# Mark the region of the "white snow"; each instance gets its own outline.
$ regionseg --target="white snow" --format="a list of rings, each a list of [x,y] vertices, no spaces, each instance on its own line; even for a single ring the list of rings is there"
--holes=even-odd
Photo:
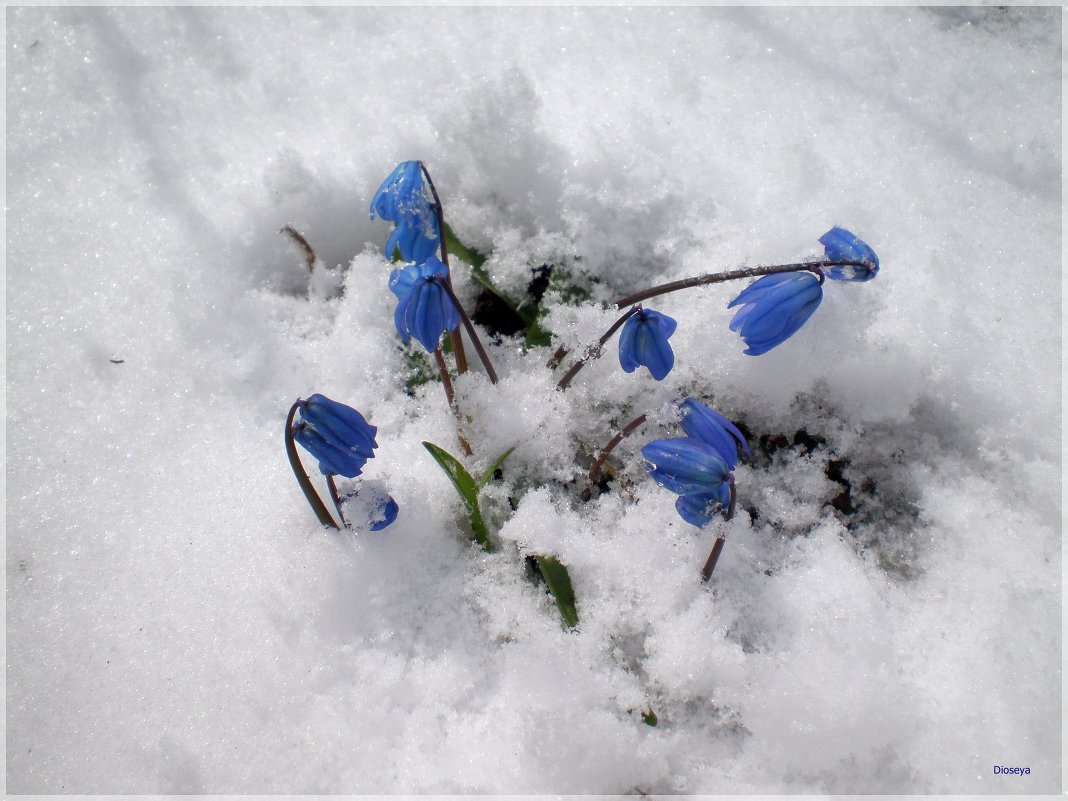
[[[14,793],[995,793],[1061,792],[1061,12],[1055,8],[22,8],[7,9],[7,791]],[[366,215],[377,184],[404,158],[426,161],[459,237],[491,256],[485,267],[501,288],[518,295],[541,263],[568,264],[601,301],[690,275],[820,255],[817,237],[837,223],[861,235],[879,254],[883,270],[868,284],[827,283],[823,306],[791,340],[760,358],[745,357],[725,307],[742,282],[664,296],[646,304],[677,319],[675,370],[662,382],[620,371],[613,343],[561,393],[544,365],[552,351],[505,338],[489,348],[502,381],[494,387],[479,368],[455,381],[476,477],[507,447],[517,446],[483,501],[502,549],[489,555],[471,545],[458,495],[420,442],[427,439],[460,456],[455,419],[434,381],[405,394],[408,372],[381,250],[390,226]],[[399,501],[398,521],[382,532],[337,533],[319,527],[293,480],[281,443],[288,406],[316,391],[357,408],[378,428],[378,453],[364,471]],[[651,438],[677,436],[669,401],[693,395],[746,426],[758,455],[736,469],[741,504],[711,585],[698,576],[715,536],[679,519],[672,495],[647,478],[638,449]],[[532,553],[556,555],[571,571],[581,624],[570,632],[523,562]],[[586,504],[577,499],[585,459],[642,410],[651,420],[616,450],[620,477]],[[546,321],[559,341],[581,349],[616,319],[614,311],[554,304]],[[303,232],[322,260],[310,280],[302,255],[278,230],[289,223]],[[453,264],[458,295],[471,306],[479,291],[463,263]],[[1027,775],[995,775],[994,765],[1029,767]],[[853,512],[835,510],[848,481]]]

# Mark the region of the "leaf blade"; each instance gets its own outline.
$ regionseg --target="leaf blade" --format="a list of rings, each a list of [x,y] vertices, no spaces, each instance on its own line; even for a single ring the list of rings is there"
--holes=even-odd
[[[578,626],[579,618],[573,589],[567,569],[555,556],[549,556],[535,555],[538,568],[568,628],[574,629]]]
[[[494,548],[480,510],[477,497],[479,486],[460,461],[443,449],[427,441],[422,441],[424,446],[450,479],[461,498],[468,514],[475,540],[488,552],[492,552]]]
[[[496,470],[500,468],[504,462],[511,454],[517,446],[512,446],[502,453],[490,466],[482,477],[477,483],[477,489],[480,490],[491,480]]]

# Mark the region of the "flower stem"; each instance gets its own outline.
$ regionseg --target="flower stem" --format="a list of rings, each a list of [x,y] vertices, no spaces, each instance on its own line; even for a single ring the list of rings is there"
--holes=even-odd
[[[433,197],[433,208],[436,218],[440,242],[441,261],[446,266],[447,274],[446,281],[451,293],[451,269],[449,265],[448,252],[446,243],[443,207],[432,179],[424,163],[420,161],[420,168],[427,182]],[[461,335],[457,329],[449,333],[457,368],[457,372],[460,376],[469,370]]]
[[[463,324],[493,384],[497,384],[499,380],[484,348],[475,330],[472,322],[460,303],[447,279],[442,279],[441,284],[460,315]]]
[[[327,474],[326,481],[333,501],[339,517],[342,522],[344,528],[351,528],[351,526],[345,518],[344,514],[341,507],[341,500],[334,478],[334,474]]]
[[[709,556],[701,572],[702,581],[706,583],[709,581],[718,561],[725,542],[725,536],[720,535],[717,539]],[[733,518],[736,506],[736,491],[733,476],[730,476],[729,483],[730,497],[728,507],[723,513],[724,519],[729,520]]]
[[[560,380],[557,385],[560,390],[566,388],[574,377],[590,359],[599,357],[603,351],[603,346],[608,340],[624,323],[630,317],[641,309],[640,304],[634,306],[615,321],[612,325],[601,337],[596,347],[588,347],[584,353]]]
[[[336,529],[340,528],[334,520],[312,484],[310,479],[303,467],[298,454],[292,432],[292,428],[295,415],[302,402],[298,399],[291,408],[287,418],[285,430],[285,445],[288,458],[298,483],[306,498],[322,525],[330,526]]]
[[[865,267],[870,265],[857,261],[843,261],[822,260],[816,261],[748,268],[725,272],[703,275],[659,285],[625,297],[616,302],[616,307],[620,308],[668,293],[700,286],[733,280],[788,272],[811,271],[819,275],[822,283],[824,267],[843,266]]]
[[[702,582],[708,582],[716,566],[725,542],[725,537],[718,537],[708,558],[701,572]]]
[[[600,474],[601,468],[606,459],[618,444],[647,420],[647,415],[643,413],[629,423],[614,436],[605,446],[601,451],[591,468],[587,476],[590,483],[595,482]]]
[[[457,421],[457,436],[461,446],[466,455],[472,455],[472,450],[466,438],[460,433],[462,425],[462,417],[455,400],[455,393],[453,387],[441,349],[437,347],[434,352],[434,357],[438,368],[439,374],[449,405],[452,410]]]

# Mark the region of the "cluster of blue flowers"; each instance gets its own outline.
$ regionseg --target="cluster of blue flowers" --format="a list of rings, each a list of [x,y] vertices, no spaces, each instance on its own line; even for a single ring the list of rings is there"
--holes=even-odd
[[[824,277],[839,281],[865,282],[874,278],[879,269],[879,261],[873,249],[848,230],[836,226],[818,239],[825,247],[825,258],[832,262],[852,262],[846,265],[814,266],[811,271],[803,268],[763,276],[754,281],[728,304],[728,308],[740,307],[730,322],[729,328],[740,335],[747,346],[744,354],[755,356],[765,353],[781,344],[800,329],[822,302]],[[639,366],[646,366],[656,381],[665,378],[674,365],[674,356],[668,340],[676,328],[676,320],[650,309],[640,309],[625,324],[619,339],[619,362],[626,372],[632,372]]]
[[[454,332],[462,320],[478,344],[473,328],[452,294],[442,212],[433,184],[421,161],[399,163],[380,186],[371,203],[370,214],[395,224],[383,251],[390,262],[397,252],[405,263],[390,272],[389,287],[398,300],[394,316],[395,327],[406,345],[414,338],[430,353],[437,351],[442,333]],[[848,230],[835,226],[818,239],[826,251],[824,260],[714,274],[656,287],[631,297],[636,300],[707,283],[761,275],[729,302],[728,309],[737,309],[728,326],[745,342],[747,355],[758,356],[782,344],[805,324],[822,302],[825,281],[869,282],[879,271],[879,259],[871,247]],[[721,516],[730,519],[735,508],[734,471],[741,452],[751,453],[740,430],[719,413],[690,397],[678,404],[679,422],[686,436],[651,441],[641,449],[654,481],[679,496],[675,506],[682,519],[702,529]],[[332,477],[357,478],[377,447],[376,430],[358,411],[316,393],[294,405],[301,415],[289,434],[318,459],[340,513],[340,502]],[[675,366],[675,355],[669,341],[678,323],[666,314],[636,305],[617,321],[601,340],[602,345],[619,326],[618,359],[627,374],[645,366],[654,380],[663,381]],[[376,499],[368,526],[372,531],[384,528],[397,519],[398,507],[394,499],[385,494]],[[617,441],[646,419],[642,414],[605,450],[602,459]],[[564,387],[585,360],[585,356],[558,385]],[[482,347],[477,346],[492,379],[497,380]],[[708,575],[714,566],[717,550],[706,567]]]
[[[361,412],[317,393],[296,402],[300,419],[293,425],[292,436],[318,460],[320,472],[329,479],[336,475],[354,479],[360,475],[368,459],[375,457],[373,452],[378,446],[375,436],[378,429],[367,422]],[[374,532],[390,525],[397,517],[399,507],[392,497],[385,495],[376,499],[375,506],[367,527]]]
[[[739,429],[720,414],[696,400],[689,398],[679,404],[680,424],[687,436],[675,438],[653,440],[641,449],[648,463],[651,476],[662,486],[680,496],[676,502],[676,510],[683,519],[698,527],[708,526],[719,512],[729,517],[733,512],[732,498],[734,483],[733,471],[737,463],[739,446],[749,455],[750,451]]]
[[[392,271],[388,285],[399,300],[394,317],[395,326],[406,345],[412,336],[430,353],[436,349],[442,333],[452,331],[459,325],[460,316],[445,288],[449,269],[435,256],[441,240],[438,217],[429,199],[421,162],[412,160],[400,163],[380,186],[371,203],[370,216],[373,221],[376,216],[396,224],[383,250],[390,261],[398,249],[403,260],[412,263]]]

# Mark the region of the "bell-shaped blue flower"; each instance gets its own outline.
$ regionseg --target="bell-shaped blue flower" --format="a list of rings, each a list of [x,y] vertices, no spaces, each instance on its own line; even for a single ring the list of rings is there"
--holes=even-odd
[[[373,198],[370,208],[370,219],[374,219],[376,214],[381,218],[395,223],[395,227],[385,245],[384,252],[387,259],[392,259],[395,249],[399,248],[402,259],[420,264],[437,251],[440,238],[437,218],[428,198],[420,161],[404,161],[396,167],[382,184]]]
[[[863,266],[842,265],[823,268],[825,275],[830,279],[862,282],[870,280],[875,277],[879,269],[879,259],[871,247],[851,232],[843,228],[835,226],[818,239],[824,245],[826,257],[833,261],[846,261],[861,262]]]
[[[676,329],[677,323],[673,318],[650,309],[640,309],[626,320],[619,337],[619,362],[624,371],[630,373],[640,366],[646,366],[654,379],[658,381],[663,380],[674,366],[674,355],[668,340]]]
[[[680,496],[675,503],[675,507],[679,515],[687,522],[699,528],[705,527],[713,522],[723,509],[728,509],[730,500],[730,486],[726,482],[721,485],[719,492],[693,493]]]
[[[737,427],[726,418],[714,410],[694,399],[688,398],[679,405],[681,426],[688,436],[713,447],[726,463],[729,470],[733,471],[738,459],[738,446],[740,445],[747,455],[752,455],[744,437]]]
[[[730,473],[727,463],[712,446],[690,437],[653,440],[642,448],[642,453],[649,464],[651,476],[660,484],[669,490],[680,495],[697,493],[714,494],[718,497],[724,497],[725,492],[730,493],[726,483]]]
[[[368,458],[373,458],[373,450],[378,447],[375,437],[378,428],[369,424],[359,412],[350,407],[332,400],[320,394],[313,394],[306,400],[298,402],[300,419],[293,428],[293,437],[319,461],[319,469],[325,475],[338,475],[350,478],[359,476]]]
[[[391,525],[397,518],[399,511],[399,507],[396,501],[389,495],[379,496],[369,521],[369,529],[372,531],[379,531]]]
[[[433,255],[422,264],[409,266],[393,271],[390,278],[390,288],[397,296],[399,301],[394,316],[395,325],[406,345],[410,337],[415,337],[429,353],[434,351],[443,332],[452,332],[460,323],[460,314],[443,286],[447,276],[447,267]]]
[[[729,328],[740,334],[747,346],[746,355],[760,355],[779,345],[797,331],[818,308],[823,295],[820,279],[811,272],[797,271],[764,276],[753,282],[728,304],[728,308],[742,306],[731,321]]]

